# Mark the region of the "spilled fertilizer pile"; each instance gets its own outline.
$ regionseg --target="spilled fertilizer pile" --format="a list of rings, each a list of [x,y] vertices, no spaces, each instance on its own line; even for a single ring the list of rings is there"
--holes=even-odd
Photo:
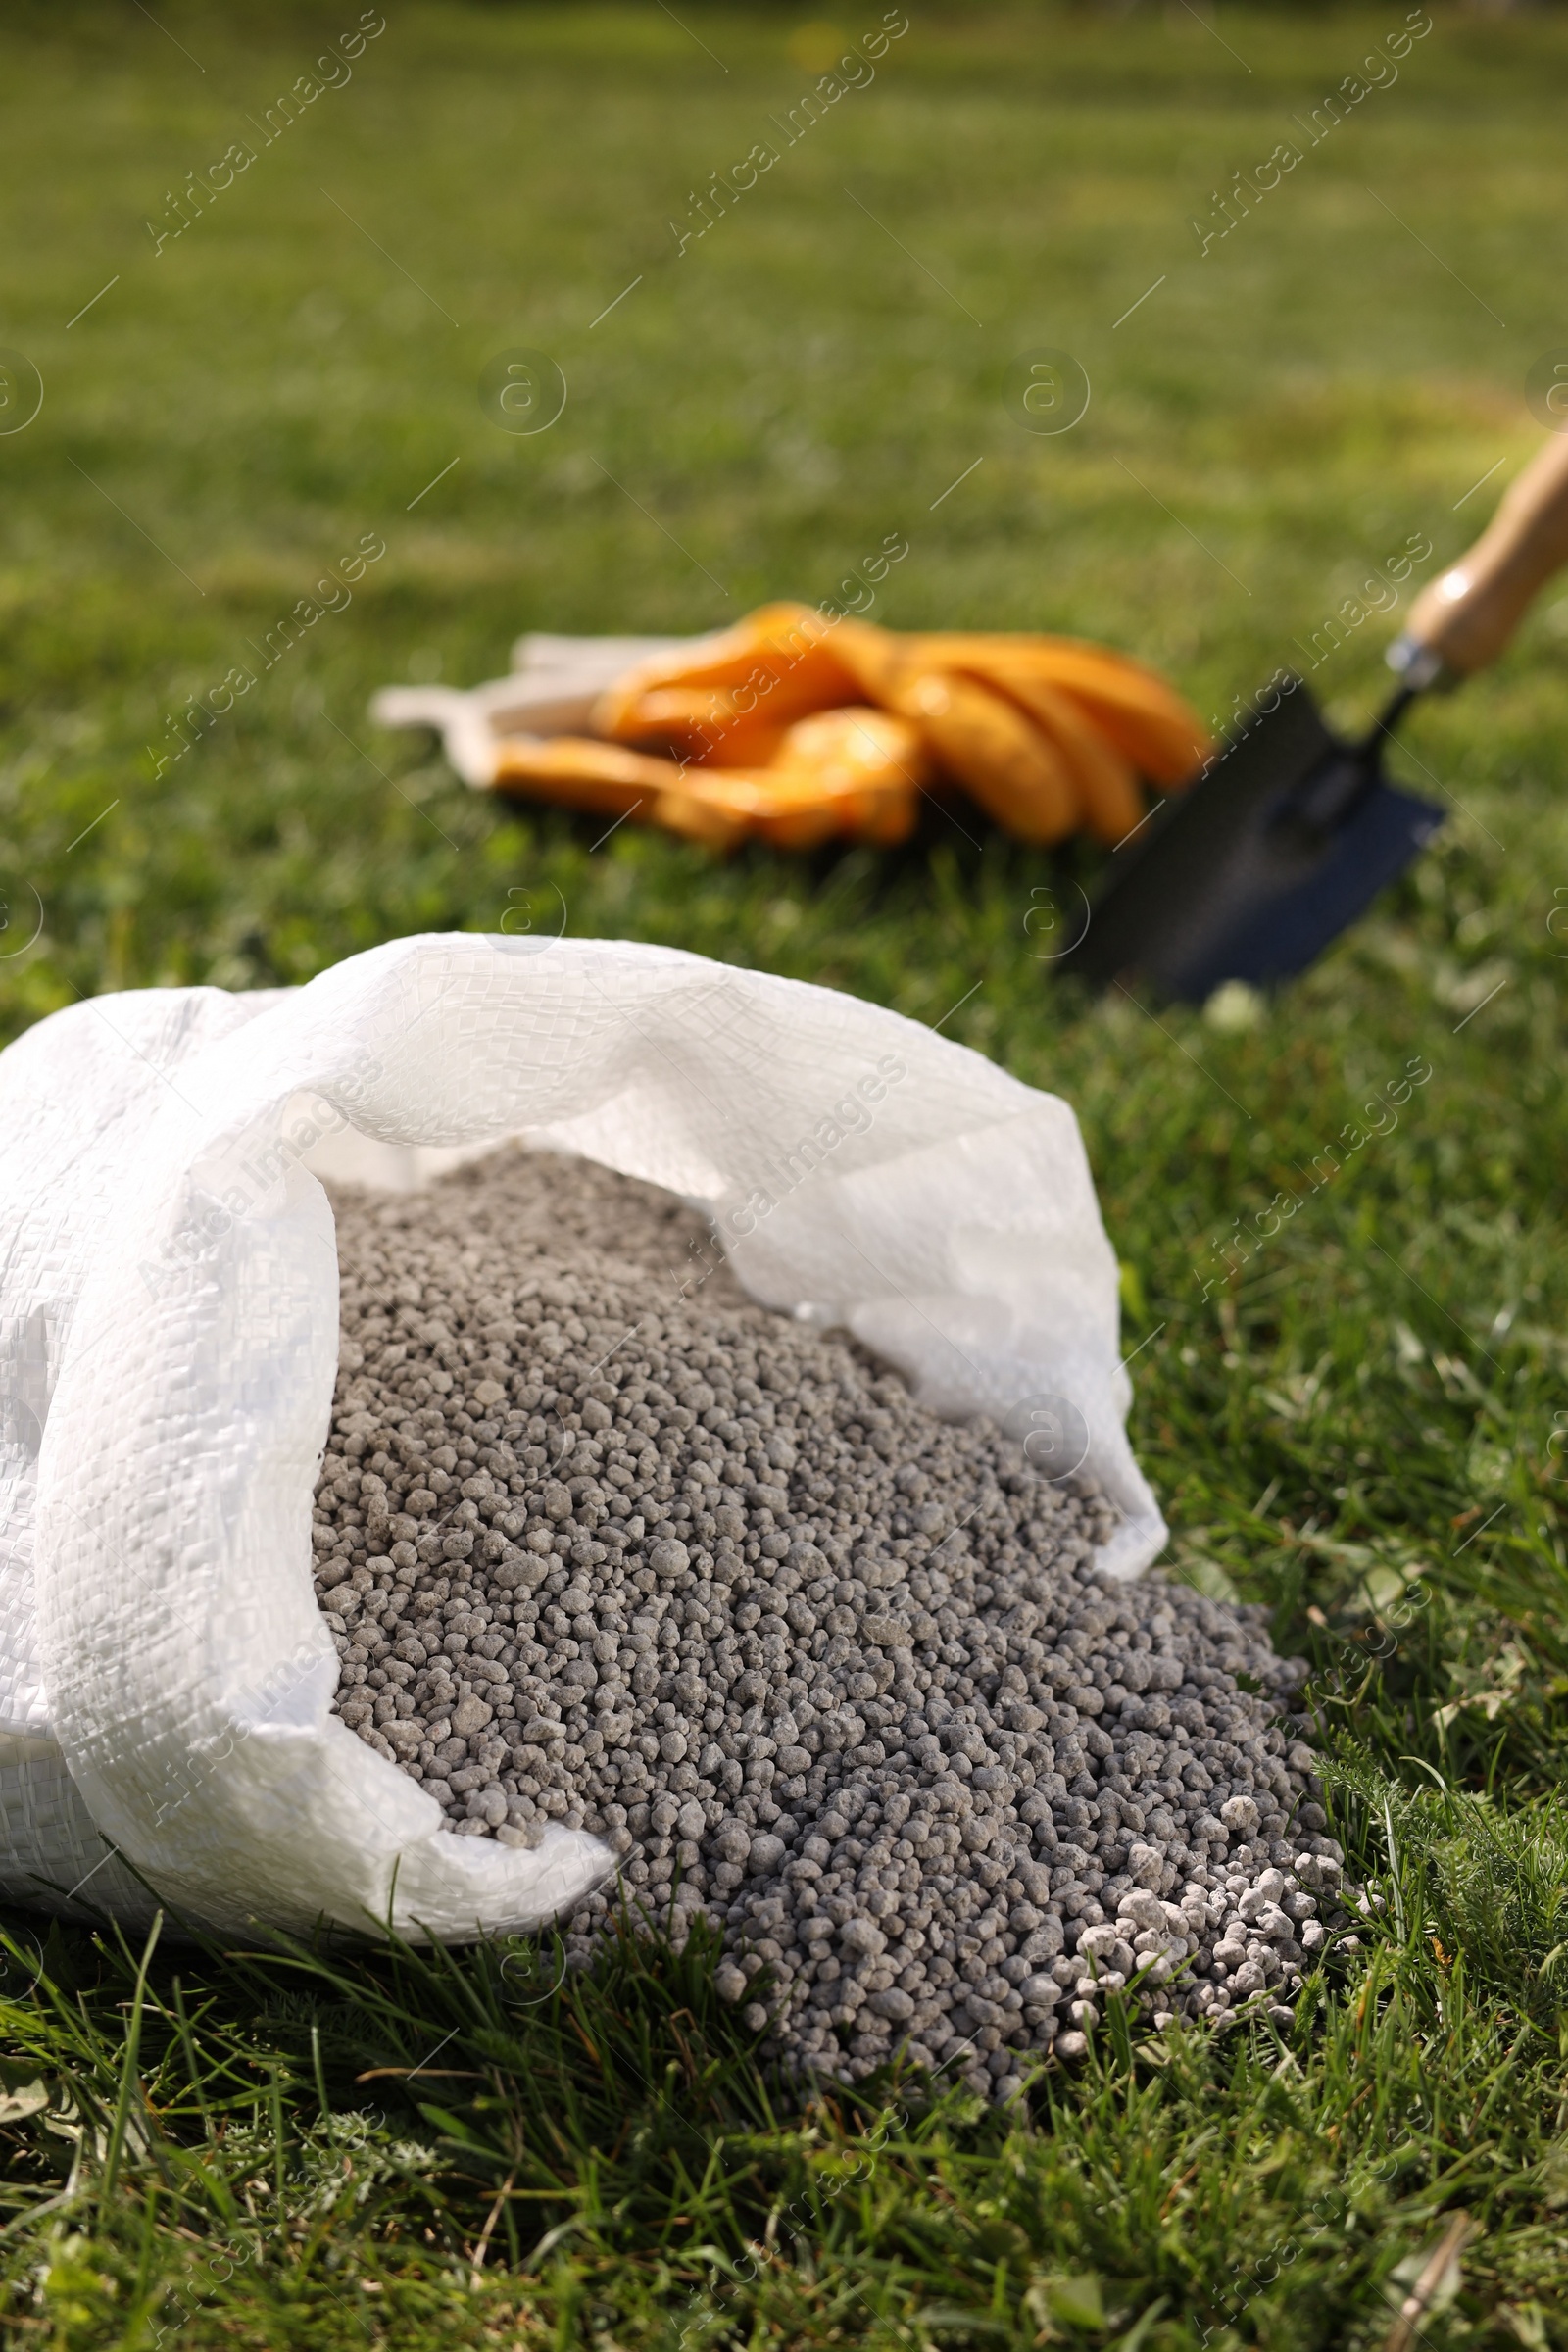
[[[1288,1994],[1339,1925],[1342,1852],[1323,1834],[1309,1749],[1276,1726],[1300,1672],[1271,1652],[1257,1612],[1159,1582],[1107,1583],[1094,1562],[1114,1516],[1089,1481],[1054,1484],[989,1423],[944,1424],[858,1346],[752,1303],[678,1200],[590,1164],[509,1147],[417,1195],[335,1194],[342,1298],[339,1388],[316,1505],[317,1589],[343,1660],[336,1706],[346,1724],[436,1796],[452,1834],[534,1846],[552,1820],[599,1834],[618,1856],[620,1878],[572,1913],[567,1952],[583,1961],[622,1900],[680,1938],[703,1913],[724,1932],[718,1984],[792,2066],[859,2077],[902,2046],[1001,2098],[1038,2054],[1079,2055],[1108,1997],[1130,1984],[1146,2011],[1216,2016]]]

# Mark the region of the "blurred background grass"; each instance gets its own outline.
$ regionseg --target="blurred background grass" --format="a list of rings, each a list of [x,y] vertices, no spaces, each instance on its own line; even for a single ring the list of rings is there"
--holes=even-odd
[[[1318,15],[926,11],[706,237],[677,249],[711,173],[739,163],[882,12],[400,5],[335,87],[266,146],[255,124],[359,11],[15,7],[4,27],[0,339],[42,371],[42,413],[0,440],[0,840],[3,1033],[101,988],[301,981],[347,953],[416,928],[496,928],[510,906],[564,907],[572,933],[649,938],[858,991],[967,1041],[1078,1108],[1124,1275],[1138,1446],[1171,1517],[1176,1570],[1275,1605],[1277,1639],[1315,1656],[1322,1717],[1355,1751],[1344,1830],[1409,1899],[1383,1985],[1326,1989],[1289,2130],[1343,2187],[1384,2143],[1403,2150],[1397,2188],[1346,2189],[1360,2219],[1206,2340],[1324,2345],[1382,2340],[1385,2278],[1461,2194],[1486,2223],[1462,2294],[1427,2340],[1561,2343],[1562,2012],[1440,1897],[1479,1833],[1415,1806],[1432,1775],[1492,1797],[1527,1844],[1560,1804],[1568,1648],[1559,1462],[1565,1393],[1562,1056],[1567,888],[1568,589],[1546,597],[1498,671],[1414,716],[1396,765],[1453,803],[1437,849],[1305,981],[1237,1025],[1088,996],[1054,977],[1048,952],[1092,869],[938,817],[905,853],[710,860],[662,837],[510,809],[463,791],[423,740],[376,730],[365,707],[382,682],[496,675],[522,629],[695,631],[775,596],[824,597],[892,531],[909,541],[875,609],[893,626],[1043,627],[1101,637],[1163,665],[1217,722],[1414,533],[1433,543],[1425,579],[1464,546],[1540,436],[1523,386],[1536,356],[1567,343],[1561,113],[1568,21],[1446,15],[1231,235],[1203,254],[1192,223],[1406,21],[1403,7]],[[1121,2079],[1054,2092],[1048,2130],[1002,2140],[949,2109],[906,2161],[880,2223],[862,2195],[835,2207],[812,2302],[738,2287],[711,2327],[757,2325],[760,2340],[1044,2341],[1057,2263],[1104,2276],[1106,2320],[1080,2339],[1186,2346],[1211,2328],[1249,2196],[1289,2235],[1306,2191],[1267,2172],[1278,2050],[1172,2071],[1157,2132]],[[768,2202],[706,2206],[681,2174],[661,2208],[550,2273],[539,2340],[676,2340],[708,2233],[733,2250]],[[316,2000],[347,2049],[375,2041],[370,1964],[352,1995],[212,1976],[213,2034],[253,2033],[302,2150],[353,2088],[311,2071],[299,2020]],[[138,2239],[112,2198],[32,2315],[65,2341],[144,2340],[179,2247],[163,2221]],[[387,554],[179,760],[157,772],[171,717],[220,681],[367,532]],[[519,344],[554,357],[569,397],[550,431],[503,435],[475,395],[485,360]],[[1057,438],[1022,432],[1006,405],[1016,355],[1045,343],[1076,353],[1094,385],[1088,416]],[[261,2259],[186,2327],[280,2341],[379,2327],[370,2300],[262,2316]],[[585,2105],[506,2241],[518,2262],[588,2196],[603,2118]],[[54,1938],[47,1984],[113,2047],[131,1981],[86,1938]],[[383,2190],[334,2223],[338,2252],[394,2284],[419,2198]],[[1369,618],[1313,677],[1341,718],[1371,711],[1391,622]],[[1434,1074],[1331,1183],[1312,1164],[1411,1058]],[[158,250],[173,196],[239,139],[257,161]],[[764,2134],[750,2182],[795,2177],[742,2056],[723,2095]],[[429,2277],[464,2278],[490,2191],[435,2228]],[[1548,1839],[1526,1871],[1537,1926],[1556,1913],[1568,1861]],[[1351,2129],[1369,2018],[1382,2017],[1388,2093]],[[659,2082],[681,1997],[673,1978],[640,2047]],[[1157,2142],[1159,2193],[1104,2211]],[[20,2223],[42,2130],[20,2122]],[[35,1991],[5,2013],[19,2048],[33,2049]],[[1036,2201],[983,2219],[1003,2175]],[[1298,1208],[1267,1242],[1256,1223],[1281,1192]],[[435,2288],[405,2326],[455,2325]]]

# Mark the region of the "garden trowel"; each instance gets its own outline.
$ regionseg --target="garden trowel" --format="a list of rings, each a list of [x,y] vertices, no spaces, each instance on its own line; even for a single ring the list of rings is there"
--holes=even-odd
[[[1348,742],[1329,729],[1301,678],[1283,670],[1188,788],[1167,800],[1113,858],[1083,935],[1058,963],[1096,983],[1140,978],[1167,998],[1201,1003],[1226,980],[1266,987],[1303,970],[1412,859],[1443,824],[1446,809],[1389,782],[1383,772],[1384,746],[1396,719],[1417,694],[1456,683],[1500,654],[1541,584],[1568,559],[1568,440],[1567,436],[1547,444],[1504,497],[1493,521],[1468,555],[1424,592],[1388,659],[1400,683],[1366,737]]]

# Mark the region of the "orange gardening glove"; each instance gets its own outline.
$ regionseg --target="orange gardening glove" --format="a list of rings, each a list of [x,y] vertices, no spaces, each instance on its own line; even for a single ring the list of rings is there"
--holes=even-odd
[[[1124,657],[1077,640],[1018,634],[894,633],[856,619],[834,620],[800,605],[768,605],[698,649],[656,657],[634,667],[594,706],[596,738],[504,745],[496,784],[617,814],[639,813],[718,848],[753,832],[782,847],[809,847],[839,832],[880,844],[904,838],[915,823],[915,796],[931,775],[962,786],[1001,826],[1027,843],[1051,844],[1084,827],[1108,844],[1124,838],[1143,816],[1139,776],[1173,790],[1198,770],[1211,746],[1194,711],[1156,673]]]
[[[926,763],[917,730],[896,716],[874,709],[840,709],[814,712],[778,733],[770,764],[759,767],[688,765],[589,738],[513,739],[501,745],[495,786],[615,816],[637,814],[718,850],[729,850],[750,833],[786,849],[809,849],[840,832],[884,847],[911,832]]]

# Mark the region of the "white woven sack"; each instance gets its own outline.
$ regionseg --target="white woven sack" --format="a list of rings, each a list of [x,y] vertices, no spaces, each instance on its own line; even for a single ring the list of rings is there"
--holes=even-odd
[[[1116,1274],[1073,1112],[929,1030],[842,994],[636,944],[442,936],[403,940],[349,959],[296,992],[154,991],[88,1001],[39,1023],[0,1058],[0,1892],[56,1909],[73,1896],[132,1923],[150,1912],[149,1886],[185,1917],[223,1929],[339,1922],[451,1938],[535,1927],[570,1905],[612,1867],[598,1839],[555,1827],[535,1852],[442,1834],[436,1801],[329,1714],[338,1659],[313,1594],[309,1525],[338,1364],[337,1275],[332,1211],[314,1168],[404,1184],[514,1133],[676,1190],[711,1213],[737,1275],[759,1300],[847,1328],[904,1371],[924,1402],[951,1416],[1065,1396],[1088,1424],[1088,1462],[1124,1513],[1105,1564],[1137,1575],[1162,1544],[1165,1530],[1124,1437],[1129,1385],[1117,1362]]]

